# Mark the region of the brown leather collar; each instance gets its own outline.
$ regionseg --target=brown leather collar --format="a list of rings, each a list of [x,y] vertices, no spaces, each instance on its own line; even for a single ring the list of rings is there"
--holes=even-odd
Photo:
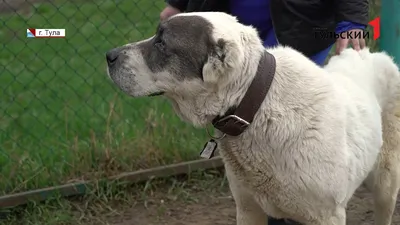
[[[213,119],[212,123],[214,127],[226,135],[235,136],[242,134],[253,121],[254,117],[265,98],[269,90],[273,80],[275,74],[276,64],[275,57],[271,54],[265,51],[259,62],[258,69],[256,74],[251,84],[242,100],[237,107],[229,110],[225,115],[221,117],[219,116]]]

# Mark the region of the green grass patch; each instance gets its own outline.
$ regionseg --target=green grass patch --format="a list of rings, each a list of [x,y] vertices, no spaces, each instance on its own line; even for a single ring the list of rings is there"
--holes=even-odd
[[[173,207],[173,210],[181,211],[178,205],[182,208],[187,208],[186,203],[197,203],[202,199],[212,197],[218,198],[219,196],[229,194],[229,191],[226,178],[223,173],[215,170],[197,171],[185,176],[180,176],[162,179],[158,179],[150,180],[144,183],[137,184],[105,183],[99,183],[97,190],[92,190],[88,195],[73,197],[66,199],[53,199],[40,204],[31,203],[25,206],[21,206],[10,210],[0,209],[0,225],[101,225],[122,224],[120,219],[139,217],[143,213],[153,217],[161,216],[165,213],[166,207]],[[157,204],[162,201],[171,203],[169,204]],[[147,224],[138,222],[136,224]]]
[[[169,104],[163,98],[152,98],[132,99],[116,89],[106,76],[105,52],[114,47],[150,36],[154,33],[164,1],[130,0],[68,1],[64,0],[53,3],[43,3],[36,6],[34,14],[29,18],[16,15],[4,15],[0,17],[0,38],[2,45],[0,57],[0,103],[0,194],[12,193],[66,183],[72,181],[109,175],[124,171],[130,171],[153,166],[196,158],[206,136],[205,131],[196,129],[181,122],[173,112]],[[66,39],[35,39],[26,37],[26,28],[66,28]]]

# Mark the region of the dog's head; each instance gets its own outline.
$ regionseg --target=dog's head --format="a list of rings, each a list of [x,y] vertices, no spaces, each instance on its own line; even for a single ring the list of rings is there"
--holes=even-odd
[[[179,14],[159,24],[155,36],[139,42],[129,44],[110,50],[106,55],[109,75],[116,85],[122,90],[133,97],[158,95],[163,94],[172,100],[175,109],[180,116],[196,125],[204,125],[209,122],[212,117],[224,112],[224,104],[229,108],[233,103],[227,102],[226,98],[233,98],[236,94],[229,93],[225,90],[230,88],[231,92],[239,92],[229,87],[233,85],[240,87],[247,78],[240,77],[247,68],[252,54],[256,56],[260,55],[263,48],[261,42],[255,29],[238,23],[235,17],[219,12],[203,12],[201,13],[189,13]],[[258,61],[252,63],[257,67]]]

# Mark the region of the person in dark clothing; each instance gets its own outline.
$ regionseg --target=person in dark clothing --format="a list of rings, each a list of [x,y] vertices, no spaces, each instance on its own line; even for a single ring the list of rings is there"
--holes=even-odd
[[[332,47],[336,43],[336,54],[338,54],[351,43],[353,48],[357,50],[365,47],[365,40],[361,38],[357,38],[350,39],[345,35],[338,35],[337,39],[329,37],[327,38],[317,34],[320,32],[330,35],[345,32],[361,33],[365,29],[368,24],[368,13],[369,7],[368,0],[166,0],[168,6],[160,13],[161,21],[175,14],[183,12],[208,11],[220,11],[228,13],[237,17],[240,22],[247,25],[251,25],[257,29],[260,37],[263,41],[265,47],[272,47],[278,44],[287,45],[301,52],[319,65],[323,65]],[[268,218],[268,225],[281,225],[298,224],[293,221],[283,220]]]
[[[272,47],[278,44],[290,46],[301,52],[319,65],[323,65],[331,49],[336,41],[336,53],[338,54],[351,43],[352,47],[357,50],[365,47],[365,40],[362,38],[355,38],[354,34],[361,34],[368,24],[368,0],[166,0],[167,6],[160,14],[161,20],[175,14],[183,12],[206,11],[221,11],[236,16],[241,23],[254,26],[259,32],[260,37],[264,42],[264,46],[268,47]],[[336,35],[337,39],[333,38],[335,33],[338,34],[342,33],[345,35]],[[350,33],[354,35],[346,35]]]

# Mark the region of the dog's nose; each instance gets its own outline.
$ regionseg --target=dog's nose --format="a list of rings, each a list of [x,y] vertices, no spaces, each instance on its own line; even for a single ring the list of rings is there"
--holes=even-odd
[[[106,53],[106,57],[108,65],[111,66],[117,61],[119,54],[119,50],[117,49],[113,49],[111,50]]]

